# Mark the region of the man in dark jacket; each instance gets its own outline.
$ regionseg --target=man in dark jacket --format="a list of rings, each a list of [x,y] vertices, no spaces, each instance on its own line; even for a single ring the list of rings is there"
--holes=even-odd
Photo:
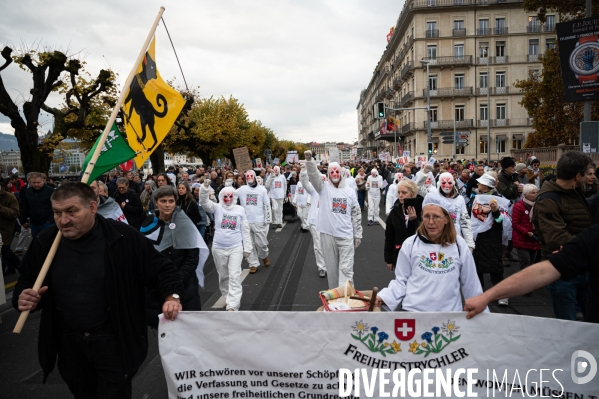
[[[53,225],[54,223],[52,208],[50,198],[55,189],[46,184],[46,175],[39,172],[33,172],[28,175],[29,186],[25,188],[21,191],[20,198],[21,207],[20,212],[20,220],[21,224],[29,222],[31,226],[31,234],[33,239],[45,228]]]
[[[466,185],[466,196],[468,200],[470,199],[472,191],[473,188],[477,188],[478,184],[477,179],[481,177],[484,173],[484,164],[480,164],[475,167],[475,168],[470,179]]]
[[[72,393],[78,398],[113,397],[131,398],[131,381],[147,354],[147,341],[145,288],[152,290],[164,300],[162,308],[165,318],[173,321],[181,309],[179,297],[183,290],[179,273],[172,263],[157,252],[149,240],[124,224],[97,216],[96,195],[90,187],[80,182],[69,182],[60,186],[51,197],[56,225],[43,231],[28,250],[19,268],[20,276],[15,288],[12,304],[19,311],[33,311],[42,309],[38,347],[38,354],[45,381],[54,368],[57,358],[59,371]],[[31,290],[59,230],[63,236],[49,271],[39,292]]]
[[[114,197],[117,204],[119,204],[129,224],[136,229],[139,230],[145,218],[145,215],[143,210],[143,206],[139,197],[133,190],[129,188],[129,181],[125,178],[119,178],[117,181],[117,192]]]
[[[5,261],[3,265],[5,268],[5,274],[14,274],[20,262],[20,260],[14,253],[10,247],[12,240],[16,222],[19,215],[19,204],[17,199],[13,193],[9,192],[4,181],[3,182],[0,177],[0,231],[2,242],[0,243],[1,247],[1,253]]]
[[[585,174],[592,161],[589,156],[579,151],[569,151],[561,156],[556,167],[557,181],[546,181],[538,193],[533,212],[532,220],[539,235],[542,259],[548,259],[552,253],[559,250],[561,246],[570,241],[577,235],[592,225],[592,216],[586,201],[580,189],[585,179]],[[587,276],[583,274],[568,281],[558,280],[548,286],[552,301],[556,318],[567,320],[576,320],[576,309],[578,305],[584,312],[588,287]]]
[[[513,203],[517,200],[522,190],[519,185],[518,176],[515,172],[516,168],[516,162],[510,157],[506,157],[501,160],[501,165],[502,169],[498,176],[498,180],[497,191],[502,195]]]

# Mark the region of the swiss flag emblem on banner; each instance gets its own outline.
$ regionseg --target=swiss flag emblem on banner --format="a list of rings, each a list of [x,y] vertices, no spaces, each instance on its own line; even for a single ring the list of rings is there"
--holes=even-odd
[[[395,319],[395,334],[398,339],[404,341],[408,341],[412,339],[415,335],[415,319]]]
[[[124,171],[128,171],[133,168],[133,160],[129,160],[119,165],[120,168]]]
[[[434,252],[429,254],[430,258],[432,261],[436,261],[437,259],[437,254]]]

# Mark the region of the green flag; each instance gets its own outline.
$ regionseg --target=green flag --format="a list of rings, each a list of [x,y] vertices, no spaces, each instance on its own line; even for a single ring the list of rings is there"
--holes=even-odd
[[[136,154],[129,146],[119,130],[115,122],[112,128],[108,135],[95,165],[87,182],[90,183],[103,173],[110,170],[122,163],[134,158]],[[91,159],[100,139],[99,137],[98,139],[88,154],[82,167],[84,172]]]

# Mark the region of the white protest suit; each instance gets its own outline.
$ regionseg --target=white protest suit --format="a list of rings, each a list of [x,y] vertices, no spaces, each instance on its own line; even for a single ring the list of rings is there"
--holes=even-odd
[[[378,224],[378,218],[380,210],[381,190],[383,187],[383,181],[382,176],[378,175],[378,170],[373,169],[370,176],[368,177],[366,185],[366,189],[368,190],[368,221],[376,221]]]
[[[318,218],[319,204],[319,195],[307,178],[307,172],[303,169],[300,173],[300,182],[310,197],[311,207],[310,205],[307,221],[309,225],[309,229],[313,239],[316,264],[319,271],[326,271],[326,269],[324,257],[320,239],[320,233],[316,227]],[[305,176],[302,183],[302,173]]]
[[[394,177],[393,184],[390,185],[387,191],[385,206],[385,214],[388,216],[395,202],[398,198],[397,187],[399,183],[403,178],[403,173],[396,173]]]
[[[295,195],[293,196],[292,203],[297,206],[297,214],[300,219],[301,223],[301,228],[305,230],[309,230],[310,228],[308,221],[308,215],[310,211],[311,207],[311,201],[310,194],[307,193],[301,181],[299,181],[296,186]]]
[[[219,194],[219,203],[217,204],[209,200],[209,190],[202,184],[199,196],[200,205],[208,212],[214,213],[215,229],[212,247],[212,254],[219,277],[219,287],[222,295],[226,297],[226,304],[227,310],[239,310],[242,293],[241,276],[241,265],[244,256],[248,257],[252,250],[252,245],[249,225],[244,208],[236,204],[237,200],[235,189],[231,187],[224,187]],[[233,193],[233,199],[230,205],[225,205],[224,197]]]
[[[272,220],[273,225],[281,225],[282,223],[283,202],[286,196],[287,182],[285,176],[280,173],[280,168],[275,166],[272,173],[268,177],[265,183],[265,188],[267,189],[272,200]]]
[[[305,186],[307,177],[319,196],[319,205],[316,229],[320,232],[321,245],[323,250],[329,286],[330,289],[344,285],[348,280],[353,282],[354,248],[359,246],[362,237],[361,212],[357,199],[356,190],[345,185],[345,177],[338,162],[329,163],[328,174],[328,181],[323,182],[315,162],[311,160],[311,151],[306,151],[306,164],[307,176],[300,174]],[[338,182],[336,188],[331,175]]]
[[[250,267],[260,267],[260,259],[267,259],[269,254],[268,241],[267,237],[271,220],[271,213],[270,200],[266,188],[258,183],[254,171],[248,171],[246,174],[246,181],[249,174],[253,174],[253,186],[249,182],[237,190],[237,194],[241,206],[245,209],[247,218],[249,225],[251,238],[253,244],[251,253],[247,260]]]
[[[381,290],[378,294],[385,304],[386,310],[394,311],[401,303],[403,310],[410,311],[459,312],[463,311],[462,296],[469,298],[481,294],[482,290],[472,254],[463,238],[457,235],[457,243],[445,245],[431,243],[424,237],[417,234],[406,239],[401,248],[397,261],[395,271],[396,278],[390,282],[388,287]],[[488,307],[484,312],[489,312]]]

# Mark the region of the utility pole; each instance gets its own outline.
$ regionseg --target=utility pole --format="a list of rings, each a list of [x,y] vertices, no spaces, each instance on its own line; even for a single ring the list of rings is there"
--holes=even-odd
[[[591,102],[587,100],[587,101],[584,102],[584,121],[586,122],[591,121]],[[586,0],[586,16],[587,18],[592,16],[591,14],[592,4],[592,0]]]
[[[430,60],[423,59],[419,62],[426,65],[426,76],[427,98],[427,136],[427,148],[429,143],[433,142],[432,141],[431,123],[430,106],[430,81],[429,68]],[[427,153],[429,160],[432,155]]]

